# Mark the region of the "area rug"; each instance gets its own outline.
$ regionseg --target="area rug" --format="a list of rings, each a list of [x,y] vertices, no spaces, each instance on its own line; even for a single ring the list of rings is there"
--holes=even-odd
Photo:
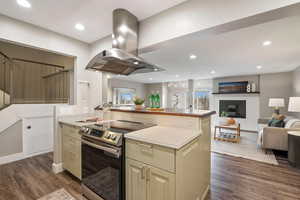
[[[258,134],[255,133],[243,132],[241,134],[241,139],[239,143],[233,143],[221,141],[217,141],[212,138],[212,142],[211,151],[214,152],[228,155],[238,157],[244,158],[257,161],[275,165],[278,165],[278,163],[275,156],[272,151],[270,151],[266,154],[262,149],[257,146],[257,140]]]
[[[77,200],[63,188],[58,190],[57,190],[52,193],[49,194],[43,197],[38,199],[39,200]]]

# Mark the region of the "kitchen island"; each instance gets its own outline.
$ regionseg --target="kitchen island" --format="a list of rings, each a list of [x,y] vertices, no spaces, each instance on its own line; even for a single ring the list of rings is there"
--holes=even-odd
[[[210,181],[210,147],[211,141],[210,118],[216,112],[212,111],[189,112],[187,111],[182,112],[167,110],[162,112],[156,111],[112,108],[110,111],[104,113],[104,120],[119,124],[130,123],[132,127],[143,126],[143,129],[129,130],[124,136],[125,139],[124,144],[124,167],[126,175],[125,186],[126,200],[141,200],[145,199],[154,200],[171,200],[184,199],[199,200],[204,199],[209,189]],[[80,154],[79,140],[74,140],[74,136],[78,137],[78,132],[81,126],[96,124],[99,126],[99,122],[84,122],[84,119],[74,118],[67,118],[59,120],[62,126],[61,134],[62,138],[62,158],[67,158],[67,160],[62,160],[62,166],[80,179],[82,175],[78,170],[82,166],[81,161],[81,155],[75,156],[76,152]],[[70,138],[77,147],[71,148]],[[149,123],[155,126],[144,126]],[[77,165],[68,164],[71,162]],[[67,152],[63,151],[67,148]],[[78,151],[73,150],[78,149]]]
[[[112,109],[110,114],[112,119],[126,119],[135,121],[156,123],[157,126],[152,127],[132,132],[125,135],[126,141],[126,200],[141,200],[145,199],[154,200],[179,200],[183,199],[194,200],[200,200],[205,199],[206,195],[209,190],[210,182],[211,156],[210,153],[211,137],[210,116],[216,113],[212,111],[188,112],[189,111],[177,112],[173,110],[167,110],[162,112],[156,111],[125,109]]]

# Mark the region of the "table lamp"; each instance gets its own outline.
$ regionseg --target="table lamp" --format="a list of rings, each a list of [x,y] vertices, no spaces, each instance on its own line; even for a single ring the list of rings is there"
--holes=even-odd
[[[289,101],[289,105],[288,110],[290,112],[300,112],[300,97],[290,97]]]
[[[274,113],[279,114],[279,108],[281,107],[285,107],[285,105],[284,98],[270,98],[269,101],[269,107],[273,107],[274,109]]]

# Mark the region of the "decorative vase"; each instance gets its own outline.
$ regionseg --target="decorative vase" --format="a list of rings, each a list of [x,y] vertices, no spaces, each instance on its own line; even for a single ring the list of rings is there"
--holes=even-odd
[[[251,84],[249,82],[247,85],[247,92],[250,93],[251,91]]]
[[[138,110],[142,110],[143,109],[143,105],[135,105],[135,109]]]
[[[254,83],[252,83],[251,88],[251,92],[256,92],[256,84]]]

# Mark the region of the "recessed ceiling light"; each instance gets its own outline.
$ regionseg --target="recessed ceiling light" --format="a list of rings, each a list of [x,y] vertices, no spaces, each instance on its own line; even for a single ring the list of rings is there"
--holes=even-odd
[[[86,30],[85,29],[84,25],[83,25],[79,23],[78,22],[75,26],[76,29],[80,31]]]
[[[137,65],[140,63],[137,61],[135,61],[134,64]]]
[[[217,72],[214,70],[213,70],[209,73],[214,74]]]
[[[17,0],[17,3],[21,6],[26,8],[30,8],[31,6],[31,4],[26,0]]]
[[[177,78],[180,76],[178,74],[174,76]]]
[[[259,65],[255,67],[258,69],[261,69],[262,67],[263,66]]]
[[[190,57],[191,60],[193,60],[197,58],[197,56],[193,54],[191,54]]]
[[[156,68],[154,68],[154,71],[158,71],[158,69]]]
[[[270,40],[266,41],[263,42],[263,46],[268,46],[272,44],[272,41],[268,41]]]
[[[149,78],[149,80],[153,80],[153,78]]]

